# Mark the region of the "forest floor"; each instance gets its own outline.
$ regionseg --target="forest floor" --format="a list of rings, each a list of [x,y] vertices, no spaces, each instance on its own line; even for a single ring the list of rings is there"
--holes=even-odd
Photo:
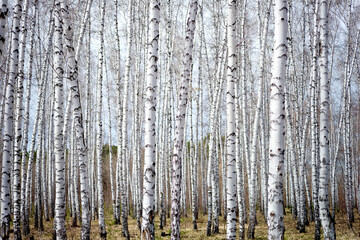
[[[209,237],[206,236],[206,232],[207,216],[200,214],[197,223],[198,229],[193,231],[193,227],[191,215],[189,213],[188,217],[181,218],[181,239],[226,239],[226,223],[223,216],[220,217],[220,233]],[[355,220],[352,229],[349,229],[347,222],[346,214],[337,214],[336,219],[336,231],[337,239],[360,239],[360,216],[354,208]],[[292,217],[290,210],[287,208],[285,218],[285,240],[290,239],[298,240],[303,239],[314,239],[314,222],[310,222],[310,225],[306,227],[306,233],[300,233],[296,228],[296,221]],[[121,237],[121,225],[115,225],[113,220],[111,211],[107,211],[105,223],[106,223],[107,239],[125,239]],[[52,239],[52,222],[44,222],[44,231],[40,232],[33,228],[33,223],[31,223],[31,231],[35,239]],[[255,238],[263,240],[267,239],[267,226],[261,212],[257,212],[258,224],[255,231]],[[80,239],[80,227],[71,227],[71,220],[69,216],[66,218],[67,234],[69,240]],[[167,224],[163,230],[160,230],[159,225],[159,219],[157,215],[155,219],[156,239],[170,239],[170,236],[161,237],[161,233],[164,232],[168,235],[170,232],[170,219],[167,219]],[[136,221],[137,220],[130,216],[128,221],[130,234],[130,239],[140,239],[140,233],[137,227]],[[91,235],[91,239],[99,239],[98,230],[98,221],[92,221]],[[30,238],[22,238],[26,240]]]

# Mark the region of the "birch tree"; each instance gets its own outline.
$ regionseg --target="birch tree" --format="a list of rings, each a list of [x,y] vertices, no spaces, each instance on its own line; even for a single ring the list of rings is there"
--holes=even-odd
[[[236,239],[236,169],[235,162],[236,164],[235,143],[236,136],[235,125],[235,91],[234,91],[236,79],[236,45],[235,47],[236,39],[236,0],[228,0],[228,9],[227,24],[228,32],[227,36],[228,56],[227,77],[226,102],[227,128],[226,132],[227,142],[226,149],[227,171],[227,179],[226,183],[227,191],[227,218],[226,216],[227,224],[227,239]]]
[[[246,209],[245,197],[244,176],[244,162],[246,161],[246,157],[247,145],[245,145],[246,134],[243,132],[246,127],[246,115],[242,115],[243,123],[242,121],[243,126],[241,125],[240,106],[246,104],[244,99],[246,94],[242,94],[241,99],[240,98],[240,85],[242,88],[244,93],[246,93],[245,88],[246,84],[245,83],[245,31],[246,5],[248,1],[244,0],[241,5],[242,7],[241,20],[239,23],[240,35],[241,47],[238,51],[242,54],[241,58],[241,62],[242,66],[239,72],[239,78],[237,83],[235,87],[236,101],[236,106],[235,111],[237,133],[236,136],[236,151],[237,185],[238,204],[239,214],[239,239],[245,239],[245,231]],[[245,149],[245,154],[240,150]],[[246,109],[241,109],[244,111]]]
[[[70,24],[68,5],[66,0],[62,1],[62,7],[64,10],[62,14],[64,21],[66,31],[64,31],[64,37],[66,44],[66,48],[68,59],[68,65],[70,69],[69,76],[69,80],[71,91],[72,102],[74,111],[74,117],[73,121],[75,126],[77,154],[79,159],[80,183],[80,191],[82,214],[81,221],[82,225],[81,236],[82,240],[90,239],[91,218],[90,215],[90,202],[89,198],[88,169],[87,149],[85,143],[81,101],[80,96],[78,78],[78,59],[83,37],[85,32],[89,17],[92,3],[92,0],[88,0],[87,2],[85,15],[82,22],[81,29],[77,43],[76,50],[74,50],[73,43],[73,30]]]
[[[22,111],[23,91],[24,71],[25,55],[25,51],[27,32],[27,27],[28,9],[29,1],[27,0],[24,3],[22,16],[21,17],[21,35],[19,47],[19,62],[17,80],[16,108],[14,129],[15,133],[14,143],[13,170],[13,174],[14,178],[13,183],[13,188],[14,196],[13,194],[14,212],[13,219],[14,229],[14,239],[21,239],[20,218],[21,196],[20,168],[21,161],[21,157],[22,131],[21,127],[22,117]],[[23,160],[24,162],[27,156],[23,156]],[[35,21],[35,14],[34,19]]]
[[[1,4],[0,15],[0,56],[4,55],[3,54],[4,47],[6,42],[6,23],[7,17],[9,10],[8,4],[8,0],[2,0],[0,3]]]
[[[321,0],[319,6],[320,44],[320,94],[320,145],[319,182],[319,210],[321,223],[324,233],[324,239],[336,239],[334,222],[331,218],[328,193],[329,185],[329,125],[329,90],[328,67],[328,0]]]
[[[108,115],[109,135],[109,140],[108,144],[109,148],[109,156],[110,180],[111,196],[113,211],[113,216],[115,220],[116,218],[116,208],[115,193],[113,177],[113,162],[112,155],[113,157],[112,144],[112,129],[111,112],[110,93],[110,85],[108,77],[107,80],[107,87],[108,95],[107,93],[108,99],[107,97],[108,105]],[[106,68],[106,63],[105,65],[105,70]]]
[[[313,50],[312,63],[312,74],[311,83],[310,98],[310,102],[311,111],[310,109],[311,121],[311,148],[312,170],[312,198],[313,196],[312,207],[314,212],[315,228],[315,239],[320,239],[320,221],[319,217],[318,194],[318,187],[319,189],[318,180],[318,135],[317,112],[317,85],[318,75],[317,68],[318,36],[318,20],[317,15],[318,5],[318,1],[316,1],[314,9],[314,22],[313,41],[312,52]]]
[[[121,130],[122,122],[122,112],[121,89],[121,80],[120,73],[121,69],[121,65],[120,48],[121,50],[119,31],[118,27],[119,23],[118,18],[118,1],[114,0],[115,8],[115,15],[114,19],[115,23],[115,35],[117,54],[116,58],[117,60],[117,70],[116,68],[117,74],[116,79],[117,79],[116,83],[117,87],[117,108],[118,106],[117,124],[118,146],[117,155],[115,179],[116,186],[115,209],[115,224],[120,224],[120,181],[119,176],[121,157],[121,151],[119,151],[122,141],[121,139],[122,135],[122,128]]]
[[[103,147],[102,136],[102,101],[103,95],[102,91],[103,73],[104,51],[104,28],[105,12],[106,0],[101,1],[101,24],[99,32],[100,40],[100,46],[98,55],[97,84],[97,102],[96,121],[97,125],[96,140],[96,150],[97,170],[98,206],[99,230],[100,237],[103,239],[106,239],[106,235],[104,209],[104,198],[103,185],[102,162],[102,151]]]
[[[348,31],[347,42],[346,58],[345,65],[345,71],[343,85],[342,109],[341,115],[343,124],[342,131],[343,135],[344,153],[344,174],[345,182],[344,180],[345,188],[345,197],[346,207],[348,218],[348,223],[351,228],[354,221],[354,217],[353,208],[354,207],[353,194],[352,168],[351,157],[351,135],[350,131],[351,125],[351,116],[350,112],[351,104],[351,71],[352,69],[350,61],[351,37],[350,32],[350,28],[352,13],[352,0],[347,1],[348,6],[347,7],[348,11],[347,15],[347,24],[346,26]],[[356,54],[357,44],[356,43],[355,52],[355,56]]]
[[[61,15],[61,0],[56,0],[54,7],[55,30],[54,37],[54,76],[54,86],[55,90],[54,99],[54,144],[55,166],[55,201],[54,236],[57,239],[67,239],[65,224],[66,205],[65,192],[65,165],[63,139],[63,135],[62,131],[64,122],[63,111],[64,100],[63,97],[63,77],[64,73],[63,50],[63,43],[62,39],[63,29],[63,23]]]
[[[284,208],[283,191],[283,175],[284,171],[283,167],[285,147],[284,141],[285,129],[284,93],[285,81],[285,69],[287,58],[287,16],[288,12],[287,5],[287,1],[279,0],[274,0],[274,7],[275,27],[274,32],[274,48],[273,59],[272,76],[270,86],[270,100],[269,104],[270,120],[269,153],[269,169],[268,192],[268,239],[284,239],[283,206]]]
[[[23,137],[21,153],[22,158],[21,165],[21,205],[20,212],[22,225],[23,229],[23,233],[29,233],[26,228],[28,224],[26,217],[26,203],[25,199],[26,189],[26,180],[27,176],[26,171],[26,157],[28,141],[29,120],[30,110],[31,88],[32,78],[32,74],[34,55],[35,28],[36,20],[35,14],[38,9],[38,5],[36,0],[33,5],[34,11],[34,15],[32,18],[32,25],[30,45],[30,51],[29,56],[27,80],[26,89],[26,95],[27,93],[25,104],[22,133]],[[16,213],[14,211],[14,233],[15,229],[16,222],[15,217]],[[13,185],[16,186],[16,184]],[[15,205],[14,208],[15,211]]]
[[[2,156],[2,164],[1,187],[1,215],[0,219],[1,223],[1,227],[0,236],[4,239],[9,239],[11,214],[10,209],[10,191],[11,193],[10,184],[11,156],[13,136],[13,118],[14,96],[14,87],[15,81],[18,75],[19,47],[19,43],[20,23],[22,11],[22,0],[18,0],[14,2],[13,11],[13,20],[11,46],[9,69],[9,78],[6,86],[4,112],[4,136],[3,140],[4,142]]]
[[[128,186],[127,181],[127,170],[126,172],[127,164],[127,136],[127,132],[128,124],[127,126],[128,112],[128,93],[131,70],[132,57],[131,52],[132,52],[133,36],[133,5],[134,1],[132,0],[128,4],[128,19],[129,19],[127,27],[127,45],[126,58],[125,73],[123,93],[122,106],[118,111],[122,111],[121,128],[120,148],[119,152],[120,156],[120,180],[121,184],[120,188],[121,194],[121,207],[122,229],[122,234],[125,238],[129,238],[128,221],[128,207],[127,200],[128,202],[127,189]]]
[[[144,125],[145,136],[144,170],[143,191],[142,222],[141,239],[155,239],[155,228],[154,224],[155,212],[154,192],[155,178],[155,135],[156,137],[155,129],[157,82],[158,64],[157,66],[158,58],[159,25],[160,9],[160,4],[159,0],[151,0],[149,8],[149,25],[148,48],[147,76],[146,79],[145,106],[145,127]]]
[[[194,35],[196,23],[196,17],[198,6],[198,0],[190,0],[189,10],[190,9],[186,24],[185,41],[185,51],[182,62],[183,66],[182,80],[178,97],[178,106],[176,114],[175,132],[174,141],[174,147],[172,159],[171,202],[171,239],[173,240],[180,239],[180,216],[181,176],[182,152],[183,148],[185,119],[188,97],[188,88],[191,77],[192,58]]]
[[[264,21],[263,31],[261,35],[261,28],[258,29],[259,33],[258,34],[259,44],[261,48],[260,57],[260,73],[258,89],[257,97],[257,101],[254,120],[252,140],[251,142],[250,165],[250,169],[248,169],[248,177],[250,177],[249,196],[249,223],[248,234],[249,238],[255,238],[256,209],[257,193],[256,194],[257,186],[257,162],[256,160],[259,130],[260,124],[260,118],[265,117],[260,115],[262,111],[263,95],[263,88],[264,84],[263,80],[265,71],[264,72],[265,64],[265,51],[267,39],[268,24],[270,15],[270,6],[273,2],[269,0],[267,8],[266,17]],[[260,2],[258,2],[258,6],[260,6]]]

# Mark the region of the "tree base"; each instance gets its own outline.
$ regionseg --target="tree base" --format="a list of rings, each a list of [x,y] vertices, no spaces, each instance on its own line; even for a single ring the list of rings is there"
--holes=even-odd
[[[211,236],[211,222],[208,221],[207,226],[207,236]]]
[[[107,233],[105,229],[105,227],[99,227],[100,238],[102,239],[106,239],[107,237]]]
[[[197,230],[197,225],[196,221],[193,221],[193,229],[196,230]]]
[[[214,224],[212,233],[214,234],[218,234],[219,232],[219,226],[217,225],[215,226]]]

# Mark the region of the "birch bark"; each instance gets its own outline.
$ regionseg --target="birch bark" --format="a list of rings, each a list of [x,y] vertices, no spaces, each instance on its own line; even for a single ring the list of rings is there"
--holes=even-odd
[[[28,73],[27,77],[28,77],[26,89],[26,94],[27,92],[25,107],[24,111],[23,130],[22,152],[21,154],[22,158],[21,165],[21,207],[20,212],[21,216],[21,220],[24,227],[25,219],[25,199],[26,177],[26,165],[27,161],[26,160],[28,140],[29,118],[30,101],[31,95],[32,71],[34,55],[35,24],[36,22],[35,14],[32,20],[32,31],[30,43],[30,51],[29,60],[28,67],[29,65]],[[35,1],[34,8],[34,13],[36,14],[38,8],[37,1]],[[25,233],[24,228],[23,226],[23,233]],[[14,225],[15,228],[15,222]]]
[[[266,43],[268,28],[268,24],[270,16],[270,7],[273,1],[269,1],[268,4],[266,17],[264,21],[264,26],[262,35],[260,34],[261,30],[259,26],[259,45],[261,46],[260,61],[260,75],[258,88],[256,110],[254,120],[253,132],[251,144],[250,163],[250,169],[248,169],[248,177],[250,178],[249,193],[249,222],[248,235],[250,239],[255,238],[256,209],[257,191],[256,193],[257,183],[257,150],[260,121],[262,109],[263,95],[263,88],[264,84],[263,80],[264,76]]]
[[[6,37],[5,39],[6,33],[6,27],[7,17],[9,10],[8,4],[8,0],[1,0],[0,5],[1,3],[0,16],[0,56],[4,55],[3,54],[4,47],[6,42]]]
[[[320,145],[319,180],[319,209],[321,224],[323,228],[324,239],[336,239],[334,222],[331,216],[330,211],[328,191],[329,177],[329,119],[329,85],[330,85],[328,77],[328,0],[321,0],[319,7],[320,43],[320,115]]]
[[[146,84],[145,99],[145,124],[144,128],[145,134],[144,145],[145,143],[144,164],[143,197],[142,222],[141,239],[155,239],[155,228],[154,224],[155,210],[154,194],[155,180],[155,152],[156,144],[155,140],[156,106],[157,82],[158,64],[158,51],[160,11],[160,4],[159,0],[151,0],[149,8],[149,25],[148,48],[148,56]]]
[[[14,176],[13,184],[13,188],[14,196],[13,194],[14,213],[13,217],[14,233],[14,239],[21,239],[20,217],[21,197],[21,191],[20,170],[21,158],[22,130],[22,113],[23,91],[24,72],[25,52],[27,29],[28,8],[29,2],[26,0],[23,7],[22,11],[21,22],[21,35],[19,47],[19,62],[17,80],[16,104],[14,129],[15,135],[14,141],[13,172],[13,178]],[[27,156],[23,155],[23,161],[25,162],[26,157]],[[34,21],[36,15],[34,13]],[[28,91],[28,96],[30,96]]]
[[[227,139],[226,144],[227,175],[226,186],[227,190],[226,194],[227,218],[226,216],[227,224],[227,239],[236,239],[236,165],[235,142],[236,138],[235,117],[235,93],[234,91],[236,79],[236,45],[235,47],[236,41],[236,0],[228,0],[228,9],[227,24],[228,32],[227,37],[228,55],[226,101],[226,117],[227,115],[226,134]]]
[[[184,137],[184,132],[186,109],[188,98],[188,88],[191,77],[192,58],[193,44],[196,20],[196,16],[198,7],[198,0],[191,0],[189,8],[190,9],[187,21],[185,37],[185,53],[183,59],[183,69],[182,80],[180,88],[176,117],[174,145],[172,160],[172,168],[171,197],[172,201],[171,208],[171,239],[174,240],[180,239],[180,215],[181,177],[182,150]]]
[[[64,75],[63,48],[62,44],[63,24],[61,14],[61,0],[56,0],[54,8],[55,29],[54,38],[54,69],[55,73],[54,84],[55,91],[54,98],[54,143],[55,165],[55,214],[54,223],[55,229],[54,236],[59,240],[67,239],[65,224],[66,205],[65,190],[65,165],[63,139],[63,135],[62,131],[64,122],[63,113],[63,107],[64,103],[63,94],[63,73]]]
[[[104,52],[104,28],[105,12],[106,0],[101,1],[101,27],[99,32],[100,40],[100,44],[98,64],[97,83],[97,102],[96,121],[97,125],[96,140],[96,152],[97,168],[97,172],[98,206],[99,230],[100,237],[105,240],[107,235],[105,227],[104,208],[104,198],[103,185],[102,162],[102,151],[103,147],[102,136],[102,101],[103,95],[102,90],[103,74]]]
[[[121,74],[120,76],[121,67],[120,48],[121,50],[120,43],[120,39],[118,25],[119,25],[118,18],[118,0],[114,0],[115,10],[115,14],[114,18],[115,24],[115,35],[117,50],[117,58],[116,58],[118,63],[117,70],[117,83],[116,81],[117,89],[117,105],[118,107],[117,124],[118,146],[116,166],[115,171],[116,171],[115,176],[116,189],[115,190],[116,194],[115,201],[115,224],[120,224],[120,176],[119,171],[121,160],[121,151],[119,150],[121,146],[122,140],[121,141],[122,131],[121,127],[122,125],[122,112],[121,89]]]
[[[9,76],[8,83],[6,86],[4,112],[4,131],[2,159],[1,190],[1,214],[0,218],[1,226],[0,236],[4,239],[8,239],[10,232],[10,222],[11,218],[10,205],[10,182],[11,156],[13,136],[13,118],[14,96],[14,86],[18,73],[19,49],[19,44],[20,22],[22,11],[22,0],[16,0],[13,9],[13,22],[12,31],[11,48],[9,70]]]
[[[275,27],[274,32],[274,49],[273,58],[272,77],[270,87],[270,101],[269,105],[270,117],[269,158],[269,173],[268,188],[269,192],[268,197],[268,239],[284,239],[283,209],[284,205],[283,196],[283,169],[285,146],[284,142],[285,128],[285,114],[284,97],[285,77],[287,54],[287,16],[288,12],[287,5],[287,1],[279,0],[274,0],[274,7]]]
[[[84,131],[83,120],[78,78],[78,61],[80,49],[88,21],[92,4],[92,0],[88,0],[85,15],[83,19],[77,44],[75,51],[73,44],[73,29],[70,23],[70,19],[67,1],[65,0],[61,3],[64,10],[62,14],[64,21],[65,28],[64,35],[68,60],[69,72],[69,81],[70,85],[72,102],[74,113],[73,117],[76,139],[76,150],[79,164],[78,164],[80,175],[80,191],[82,215],[81,220],[82,224],[81,235],[82,240],[90,239],[91,218],[90,213],[89,187],[88,178],[88,162],[87,149],[84,136]]]
[[[317,108],[317,86],[318,74],[317,70],[318,62],[317,64],[318,52],[318,16],[317,18],[318,10],[318,0],[315,4],[314,15],[314,25],[312,53],[312,75],[310,93],[310,102],[311,130],[311,149],[312,171],[312,203],[311,205],[314,213],[315,227],[315,239],[320,239],[320,221],[319,216],[318,193],[319,186],[318,181],[318,139]]]
[[[121,207],[122,229],[122,234],[125,238],[129,238],[128,224],[128,220],[127,200],[128,202],[127,193],[127,173],[126,169],[127,143],[127,132],[128,106],[128,90],[129,86],[132,55],[131,54],[132,50],[133,26],[133,0],[130,0],[128,7],[128,18],[129,20],[127,28],[127,47],[126,58],[125,73],[123,94],[122,107],[119,111],[122,111],[121,134],[121,142],[120,155],[121,153],[120,162],[121,170],[120,175],[121,187],[120,185],[121,197]]]

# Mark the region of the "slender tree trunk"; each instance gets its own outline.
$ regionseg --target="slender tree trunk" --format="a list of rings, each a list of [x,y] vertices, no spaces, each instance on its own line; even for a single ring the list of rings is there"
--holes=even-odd
[[[145,99],[145,138],[144,169],[143,192],[142,227],[141,239],[155,239],[155,228],[154,224],[155,210],[154,194],[155,176],[155,149],[156,145],[155,141],[156,103],[157,86],[158,58],[158,51],[160,11],[160,2],[157,0],[150,1],[149,18],[148,56],[146,86]]]
[[[161,145],[162,151],[162,158],[161,156],[162,166],[161,177],[162,189],[160,199],[161,197],[160,216],[160,230],[166,225],[167,201],[167,197],[168,181],[167,182],[169,155],[171,150],[169,137],[171,139],[171,122],[168,118],[169,112],[171,108],[170,102],[171,92],[171,50],[172,50],[170,41],[171,33],[171,19],[172,15],[171,10],[171,0],[167,0],[166,5],[166,40],[165,63],[165,68],[167,72],[165,76],[165,90],[164,105],[162,115],[162,127],[163,125],[162,132],[163,141]]]
[[[248,177],[251,179],[249,187],[249,221],[248,236],[251,240],[255,238],[256,212],[256,207],[257,195],[256,191],[257,185],[257,151],[259,130],[261,114],[262,110],[263,94],[263,83],[265,63],[265,53],[267,34],[269,18],[270,18],[270,8],[272,1],[269,1],[267,9],[267,16],[263,23],[265,23],[262,36],[264,38],[259,37],[259,42],[261,47],[260,64],[260,75],[258,89],[257,102],[255,115],[254,122],[252,139],[251,144],[250,165],[250,169],[248,169]],[[259,28],[259,33],[262,30]]]
[[[62,131],[64,122],[63,113],[63,107],[64,103],[63,94],[63,79],[64,69],[62,40],[63,28],[63,24],[61,14],[61,0],[57,0],[55,3],[54,14],[55,23],[54,44],[54,69],[55,73],[54,86],[55,90],[54,99],[54,143],[55,165],[55,211],[54,226],[55,230],[54,237],[60,240],[67,239],[65,224],[66,205],[65,190],[65,165],[63,139],[63,135]]]
[[[318,179],[318,147],[317,110],[317,84],[318,76],[317,72],[317,68],[318,36],[318,20],[317,15],[318,3],[316,0],[316,4],[314,14],[314,23],[313,44],[312,48],[313,52],[312,61],[312,75],[310,93],[310,103],[311,111],[310,109],[311,121],[311,149],[312,171],[312,202],[310,205],[313,209],[315,224],[315,239],[320,239],[320,221],[319,216],[318,193],[319,188]]]
[[[100,237],[105,240],[107,235],[105,228],[104,207],[103,177],[102,171],[102,151],[103,147],[102,136],[102,101],[103,95],[102,91],[103,73],[104,51],[104,28],[105,12],[106,0],[103,0],[101,4],[101,27],[99,32],[100,40],[100,44],[98,64],[97,83],[97,102],[96,121],[97,125],[96,142],[96,152],[97,168],[97,172],[98,206],[99,230]]]
[[[128,18],[129,20],[127,28],[127,45],[126,60],[125,73],[123,95],[122,110],[121,141],[121,147],[119,150],[121,154],[120,163],[121,167],[120,178],[121,184],[120,188],[121,194],[121,207],[122,229],[122,234],[125,238],[129,239],[128,220],[128,197],[127,190],[128,186],[127,181],[127,176],[128,172],[126,171],[127,161],[127,133],[128,105],[128,91],[130,79],[130,74],[132,59],[131,50],[132,52],[133,22],[133,0],[128,3]]]
[[[275,0],[274,9],[275,22],[274,37],[274,49],[273,60],[272,77],[270,87],[270,114],[269,163],[269,178],[268,187],[269,191],[268,200],[269,207],[268,212],[268,239],[284,239],[283,208],[284,208],[283,193],[283,169],[285,146],[284,142],[285,128],[284,94],[285,80],[285,71],[287,56],[287,16],[288,12],[287,5],[287,1]]]
[[[122,112],[121,89],[121,73],[120,75],[121,70],[121,66],[120,51],[121,47],[120,44],[120,40],[118,26],[119,25],[118,20],[118,0],[114,0],[115,8],[115,31],[117,50],[117,60],[118,64],[117,69],[117,104],[118,108],[117,125],[118,145],[117,154],[117,158],[115,171],[116,171],[115,175],[116,191],[115,206],[116,204],[115,219],[115,224],[120,224],[120,177],[119,170],[120,172],[121,154],[121,149],[120,151],[122,140],[122,128],[121,130],[123,115],[122,117]]]
[[[45,131],[43,133],[42,142],[43,140],[41,154],[42,152],[41,161],[41,187],[42,189],[41,194],[43,209],[43,213],[45,221],[49,221],[49,214],[47,202],[48,194],[46,170],[46,160],[45,158],[46,154],[45,150],[46,148],[45,133],[46,135]],[[46,125],[45,123],[46,119],[44,119],[44,129],[45,129]]]
[[[217,185],[216,182],[215,172],[217,157],[216,159],[217,137],[217,126],[218,116],[217,114],[219,109],[220,97],[223,84],[223,79],[221,76],[221,69],[223,65],[224,49],[221,54],[221,59],[217,70],[216,77],[217,81],[213,90],[214,96],[211,97],[211,102],[210,125],[209,144],[209,148],[207,174],[207,178],[208,194],[207,198],[208,202],[208,215],[207,232],[207,236],[210,236],[212,232],[214,233],[218,233],[218,217],[219,213],[216,205],[217,201],[217,198],[215,189]],[[213,222],[213,231],[210,230]],[[209,86],[211,90],[211,85],[209,81]],[[226,33],[225,35],[225,41],[226,39]]]
[[[352,1],[348,1],[348,22],[347,20],[348,37],[347,42],[348,40],[347,55],[345,65],[345,73],[343,91],[343,106],[344,110],[343,117],[343,133],[344,155],[344,162],[345,192],[345,196],[346,208],[348,217],[348,221],[349,227],[352,227],[352,223],[354,222],[354,215],[353,210],[354,204],[352,190],[353,192],[352,170],[351,155],[350,151],[351,145],[351,136],[350,132],[351,122],[350,116],[351,92],[350,88],[351,84],[351,76],[350,55],[351,42],[350,29],[351,20],[352,12]],[[355,49],[355,55],[356,51],[357,45]]]
[[[10,205],[10,190],[11,192],[10,180],[11,158],[13,135],[13,118],[14,96],[14,86],[18,73],[19,48],[19,44],[20,22],[22,11],[22,0],[16,0],[13,9],[13,21],[11,45],[9,77],[8,83],[6,87],[5,97],[4,126],[4,133],[2,159],[2,168],[1,191],[1,217],[0,236],[4,239],[8,239],[10,232],[10,222],[11,218]]]
[[[108,99],[107,97],[108,105],[108,114],[109,134],[109,144],[108,142],[109,150],[109,160],[110,178],[111,198],[112,202],[113,212],[113,216],[115,220],[116,218],[116,207],[114,183],[114,177],[112,153],[112,130],[111,113],[110,94],[110,85],[108,77],[107,80],[107,88],[108,94],[107,92]]]
[[[40,78],[43,84],[42,92],[40,100],[40,107],[38,123],[37,139],[37,143],[35,173],[35,217],[34,215],[35,221],[35,227],[41,231],[43,230],[43,218],[42,220],[43,213],[42,202],[43,204],[42,193],[43,192],[42,185],[41,172],[42,152],[43,144],[44,144],[43,140],[45,132],[45,120],[46,94],[45,87],[47,84],[47,76],[48,68],[45,63],[42,67],[40,74]],[[30,183],[32,186],[32,172],[32,168],[27,168],[30,169],[30,173],[28,170],[28,174],[31,178],[29,178],[28,193],[29,199],[31,195],[31,190]]]
[[[237,172],[237,189],[238,197],[239,219],[239,240],[245,239],[245,233],[246,211],[245,193],[244,180],[244,168],[246,160],[248,148],[245,142],[247,141],[246,135],[244,131],[246,128],[246,116],[240,116],[240,107],[246,105],[244,99],[246,96],[246,92],[244,89],[246,85],[245,78],[245,66],[242,66],[239,72],[239,81],[235,90],[237,102],[236,111],[235,117],[237,118],[237,135],[236,150],[237,158],[236,156]],[[242,4],[242,13],[240,25],[239,30],[241,27],[240,34],[241,47],[238,52],[244,56],[241,56],[241,64],[243,65],[245,62],[245,30],[244,30],[246,14],[246,0]],[[244,114],[246,109],[242,109],[242,113]],[[240,85],[243,88],[240,92]],[[241,125],[241,119],[243,120]]]
[[[43,155],[42,150],[44,142],[43,141],[45,126],[44,122],[45,122],[44,116],[45,110],[45,104],[46,92],[43,92],[44,96],[42,100],[41,107],[41,115],[38,128],[38,134],[37,139],[38,139],[36,160],[35,171],[35,214],[34,218],[35,228],[36,228],[41,231],[44,229],[42,215],[43,217],[42,205],[43,201],[42,200],[42,191],[43,193],[42,185],[41,180],[42,182],[41,175],[41,164]]]
[[[319,7],[320,43],[320,115],[320,153],[319,176],[320,181],[319,184],[319,209],[321,224],[324,231],[324,239],[336,239],[334,222],[331,216],[330,211],[328,190],[329,178],[329,108],[329,86],[330,84],[328,78],[328,8],[328,4],[327,0],[322,0]]]
[[[29,67],[28,72],[28,77],[26,89],[27,96],[25,105],[23,125],[23,133],[22,150],[21,157],[22,155],[21,168],[21,208],[20,212],[21,216],[21,221],[23,225],[23,232],[26,236],[25,226],[26,228],[26,222],[25,218],[26,214],[25,201],[26,178],[27,178],[26,172],[27,154],[28,136],[29,122],[30,106],[32,75],[32,71],[34,55],[35,24],[36,22],[35,14],[37,11],[38,6],[37,1],[35,1],[34,8],[34,15],[32,19],[32,30],[30,44],[30,52],[28,66]],[[14,223],[14,233],[15,231],[15,221]],[[14,218],[15,220],[15,215]]]
[[[244,156],[242,150],[242,129],[240,111],[241,100],[240,91],[240,71],[239,71],[237,80],[235,86],[235,102],[236,100],[235,108],[236,130],[236,170],[237,178],[236,176],[237,182],[237,200],[239,215],[239,239],[241,240],[245,239],[245,212],[244,214],[245,204],[244,186],[243,181],[243,170],[242,165],[243,167]],[[245,9],[243,9],[241,19],[244,15]],[[240,4],[237,6],[245,6]],[[240,26],[240,24],[237,25]]]
[[[198,0],[191,0],[189,8],[190,9],[187,21],[185,41],[185,52],[183,60],[183,69],[182,80],[179,94],[178,105],[176,116],[175,134],[174,147],[172,159],[172,165],[171,202],[172,200],[171,209],[171,239],[174,240],[180,239],[180,215],[181,177],[182,150],[184,137],[184,132],[186,109],[188,98],[188,88],[191,77],[192,58],[193,44],[197,11],[198,7]]]
[[[43,105],[44,92],[45,82],[45,78],[40,76],[40,83],[39,88],[40,90],[38,95],[37,106],[35,116],[35,122],[33,128],[31,144],[27,169],[26,178],[22,180],[22,184],[24,187],[22,200],[23,198],[24,207],[23,232],[25,236],[30,233],[29,222],[29,218],[31,202],[31,197],[32,181],[33,171],[34,157],[36,138],[37,132],[39,131],[39,127],[41,120]]]
[[[235,43],[236,45],[236,0],[228,0],[228,10],[227,23],[228,33],[227,37],[228,55],[227,77],[226,108],[227,123],[226,126],[226,156],[227,164],[226,186],[227,190],[226,194],[227,218],[226,216],[227,224],[227,239],[236,239],[236,165],[236,156],[235,152],[236,148],[235,143],[236,138],[235,117],[235,91],[234,91],[236,79],[236,48]]]
[[[7,21],[7,17],[9,10],[8,4],[8,0],[1,0],[0,2],[1,6],[0,11],[0,56],[4,55],[3,54],[3,52],[6,41],[5,37],[7,28],[6,29]]]
[[[17,80],[16,108],[14,129],[15,133],[14,143],[13,170],[13,175],[14,179],[13,184],[13,188],[14,196],[13,194],[14,212],[13,218],[14,232],[14,239],[21,239],[20,215],[21,199],[21,188],[20,173],[21,157],[22,131],[21,127],[22,119],[22,112],[23,90],[25,53],[27,30],[28,7],[29,3],[28,0],[26,0],[23,7],[23,12],[21,18],[21,35],[19,49],[19,62]],[[25,163],[26,155],[23,155],[23,160]],[[28,91],[28,97],[30,94]],[[34,19],[35,21],[35,14]]]
[[[55,214],[54,207],[55,203],[54,190],[55,181],[54,180],[55,176],[54,171],[55,160],[54,155],[54,93],[55,95],[54,88],[54,74],[51,74],[51,80],[50,85],[51,93],[50,98],[52,99],[50,103],[49,118],[48,144],[48,184],[49,194],[48,203],[50,211],[50,218],[54,218]],[[54,20],[55,19],[51,18],[51,30],[53,34],[54,28]]]
[[[71,95],[74,112],[73,118],[76,138],[76,148],[78,160],[78,167],[80,175],[80,192],[82,213],[81,220],[81,239],[86,240],[90,239],[91,217],[90,212],[90,208],[89,191],[90,193],[88,178],[88,155],[84,137],[84,130],[80,95],[78,77],[78,61],[80,49],[88,20],[92,3],[92,0],[88,0],[85,16],[82,22],[81,29],[78,40],[76,50],[74,50],[73,43],[73,30],[70,24],[70,19],[67,2],[64,0],[62,3],[63,13],[62,11],[66,31],[64,31],[64,38],[66,43],[68,60],[70,69],[69,78],[70,87],[71,91]],[[73,183],[77,184],[77,177],[74,175],[75,182]],[[77,206],[77,214],[79,214],[79,209]],[[74,186],[76,190],[78,188]],[[77,199],[77,194],[75,193]]]

